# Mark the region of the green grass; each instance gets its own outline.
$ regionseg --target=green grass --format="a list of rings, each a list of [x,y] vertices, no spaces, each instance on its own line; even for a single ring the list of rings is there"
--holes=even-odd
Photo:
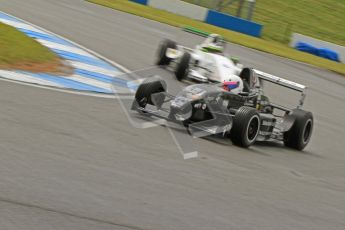
[[[345,32],[344,28],[345,16],[345,0],[257,0],[253,20],[264,25],[263,34],[262,38],[266,40],[271,40],[283,43],[289,43],[290,32],[296,32],[345,46]],[[209,8],[214,8],[216,0],[182,0],[190,3],[199,2],[203,6]],[[235,3],[226,8],[221,11],[235,16],[238,5],[239,4]],[[244,9],[241,17],[246,17],[247,13]],[[243,8],[247,8],[247,5]]]
[[[48,64],[52,67],[54,63],[58,63],[58,57],[52,52],[47,48],[41,45],[34,40],[28,37],[23,33],[10,26],[0,23],[0,67],[9,68],[19,66],[26,66],[33,65]]]
[[[339,73],[344,74],[345,76],[345,65],[305,53],[293,49],[283,44],[273,41],[269,41],[245,35],[217,27],[198,21],[164,11],[138,4],[125,0],[88,0],[88,1],[112,8],[118,10],[133,14],[150,19],[178,27],[186,26],[187,25],[212,33],[217,33],[223,35],[228,41],[245,46],[280,56],[303,62]]]

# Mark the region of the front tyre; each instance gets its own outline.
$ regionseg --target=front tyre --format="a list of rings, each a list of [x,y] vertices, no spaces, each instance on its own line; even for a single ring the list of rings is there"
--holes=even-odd
[[[152,81],[154,82],[149,82],[141,84],[138,88],[135,95],[135,100],[134,104],[143,109],[145,108],[147,104],[154,105],[160,108],[164,102],[165,98],[166,97],[162,94],[157,97],[153,98],[154,94],[157,94],[162,92],[166,92],[166,87],[164,83],[165,82],[157,81]]]
[[[187,75],[189,70],[189,65],[191,57],[190,53],[185,52],[182,57],[176,68],[175,73],[175,75],[178,81],[180,81],[184,79]]]
[[[169,65],[172,59],[166,56],[167,51],[169,48],[172,49],[177,49],[177,46],[175,42],[167,39],[160,44],[157,54],[157,59],[156,64],[160,66],[165,66]]]
[[[235,145],[247,148],[248,147],[255,143],[255,142],[260,130],[260,117],[258,113],[255,109],[250,107],[242,106],[236,112],[234,117],[233,118],[233,126],[230,133],[230,138],[233,143]]]
[[[302,150],[306,147],[310,140],[312,134],[313,128],[313,116],[311,112],[304,111],[299,109],[294,109],[291,115],[295,120],[293,125],[289,131],[285,133],[284,134],[284,142],[285,146],[298,150]]]

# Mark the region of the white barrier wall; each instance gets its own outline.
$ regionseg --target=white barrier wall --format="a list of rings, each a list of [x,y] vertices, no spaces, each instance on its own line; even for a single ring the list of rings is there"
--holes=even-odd
[[[292,36],[290,44],[290,46],[294,48],[298,42],[305,42],[310,44],[318,48],[328,48],[332,50],[333,50],[339,54],[339,58],[342,63],[345,63],[345,47],[332,43],[317,39],[311,37],[296,33],[293,33]]]
[[[191,18],[202,21],[204,21],[207,15],[208,11],[208,9],[195,5],[185,2],[177,0],[149,0],[147,4],[148,5],[152,7],[168,11],[173,13]]]

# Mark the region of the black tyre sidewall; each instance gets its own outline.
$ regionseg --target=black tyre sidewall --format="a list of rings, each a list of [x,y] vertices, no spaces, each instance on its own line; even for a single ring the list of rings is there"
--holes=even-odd
[[[170,40],[164,40],[160,45],[157,52],[157,59],[156,64],[160,66],[165,66],[170,64],[171,60],[171,59],[166,56],[166,51],[167,53],[168,48],[176,49],[177,47],[175,42]]]
[[[189,65],[191,57],[191,56],[188,52],[184,53],[181,59],[176,68],[175,75],[178,81],[179,79],[179,81],[183,80],[186,76],[189,70]]]
[[[153,101],[152,103],[151,95],[155,93],[164,92],[166,91],[165,86],[159,81],[153,81],[155,82],[150,82],[141,84],[138,88],[135,95],[135,99],[139,107],[144,108],[145,108],[147,103],[148,104],[154,105]]]
[[[261,122],[260,117],[258,113],[254,108],[243,106],[244,107],[240,107],[233,118],[233,125],[230,133],[230,137],[233,143],[236,145],[243,147],[248,147],[255,143],[255,142],[260,130],[260,124]],[[250,140],[249,141],[248,134],[248,130],[250,123],[256,119],[258,123],[258,126],[254,137]]]
[[[313,116],[311,112],[303,111],[304,110],[295,109],[291,115],[295,118],[295,122],[291,128],[288,132],[284,133],[284,144],[288,147],[293,148],[297,150],[303,150],[309,142],[312,134],[314,121],[313,120]],[[308,137],[305,141],[305,134],[307,130],[309,133]]]

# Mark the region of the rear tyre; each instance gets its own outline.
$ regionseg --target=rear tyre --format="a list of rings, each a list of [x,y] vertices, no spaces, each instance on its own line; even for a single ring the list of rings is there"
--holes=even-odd
[[[258,113],[255,109],[250,107],[243,106],[238,109],[233,118],[233,126],[230,133],[230,138],[233,143],[235,145],[247,148],[248,147],[255,143],[255,142],[260,130],[260,123],[261,123],[259,114]]]
[[[184,79],[187,75],[189,70],[189,65],[191,57],[190,53],[185,52],[182,57],[176,68],[175,75],[178,81],[180,81]]]
[[[310,140],[312,134],[313,128],[313,116],[311,112],[303,111],[305,110],[296,109],[292,112],[291,116],[295,118],[295,122],[291,128],[288,132],[284,133],[284,142],[285,146],[298,150],[302,150],[306,147]]]
[[[140,108],[144,109],[148,103],[149,104],[154,105],[160,108],[164,102],[165,98],[165,96],[164,95],[160,95],[153,98],[152,95],[157,93],[166,92],[166,87],[164,83],[165,82],[158,81],[154,81],[152,82],[144,83],[139,86],[136,92],[135,97],[135,105],[136,105]]]
[[[172,59],[166,56],[166,53],[169,48],[173,49],[177,49],[177,46],[175,42],[167,39],[160,44],[157,54],[157,59],[156,64],[160,66],[165,66],[169,65]]]

